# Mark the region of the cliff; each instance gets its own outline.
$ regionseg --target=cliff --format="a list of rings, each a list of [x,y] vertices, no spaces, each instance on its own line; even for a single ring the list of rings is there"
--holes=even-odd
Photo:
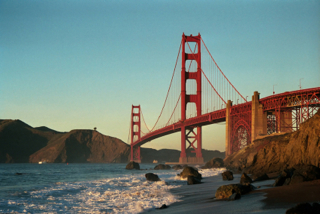
[[[314,116],[300,125],[300,129],[294,132],[281,135],[269,136],[256,140],[250,145],[231,155],[225,159],[225,164],[228,168],[249,173],[258,174],[275,172],[292,167],[298,164],[308,164],[316,166],[319,166],[320,162],[320,110]]]

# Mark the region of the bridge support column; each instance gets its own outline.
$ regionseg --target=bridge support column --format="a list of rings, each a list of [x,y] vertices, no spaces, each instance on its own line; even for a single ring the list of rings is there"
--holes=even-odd
[[[186,119],[186,109],[188,103],[195,103],[197,111],[196,116],[202,116],[202,88],[201,81],[202,77],[201,62],[201,37],[199,33],[197,36],[187,36],[183,34],[181,43],[182,47],[182,51],[181,81],[181,118],[182,124]],[[194,163],[203,163],[202,150],[201,139],[202,141],[201,132],[201,126],[197,127],[197,133],[192,132],[194,127],[188,127],[195,136],[189,137],[190,132],[186,135],[186,127],[183,123],[181,130],[181,153],[179,161],[181,163],[193,162]],[[195,80],[197,85],[196,94],[188,94],[186,90],[186,84],[187,80]],[[192,147],[195,149],[196,157],[187,158],[186,153],[186,141],[188,141],[190,145],[188,148]],[[197,65],[197,70],[195,71],[186,70],[186,64],[187,60],[194,61]],[[189,42],[196,43],[197,50],[194,54],[192,50],[188,53],[185,52],[186,44],[189,48]],[[195,138],[191,143],[189,140],[189,138]],[[193,145],[197,140],[197,148]]]
[[[186,133],[185,126],[182,126],[181,129],[181,152],[180,156],[179,161],[180,164],[184,164],[187,163],[186,148]]]
[[[232,153],[231,148],[231,143],[232,121],[230,115],[232,105],[232,101],[230,100],[227,101],[226,110],[226,133],[225,150],[225,157],[227,157]]]
[[[139,162],[139,163],[141,162],[140,155],[140,146],[134,146],[134,144],[133,144],[136,140],[140,140],[141,136],[141,116],[140,112],[141,112],[140,106],[141,105],[137,106],[132,105],[131,120],[131,161]]]
[[[262,135],[266,135],[267,133],[267,112],[263,112],[263,105],[259,103],[259,93],[256,91],[255,91],[253,96],[252,97],[252,113],[251,132],[251,142],[252,142],[260,136]]]

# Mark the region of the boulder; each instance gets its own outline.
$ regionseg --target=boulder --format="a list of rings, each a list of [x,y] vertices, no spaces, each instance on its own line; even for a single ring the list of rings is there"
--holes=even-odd
[[[172,169],[177,170],[183,169],[183,166],[179,165],[174,165],[172,168]]]
[[[313,203],[312,205],[308,203],[302,203],[295,206],[296,207],[291,208],[286,211],[286,214],[313,214],[320,213],[320,204],[318,203]]]
[[[153,168],[156,170],[166,170],[171,169],[170,165],[160,164],[157,165]]]
[[[223,180],[233,180],[234,179],[233,174],[231,171],[226,171],[222,173],[222,176]]]
[[[224,164],[223,159],[219,158],[214,158],[212,159],[205,164],[206,165],[201,168],[203,169],[215,168],[219,168],[224,167]]]
[[[126,169],[131,170],[131,169],[135,169],[140,170],[140,168],[139,163],[133,162],[135,161],[131,161],[126,165]]]
[[[311,181],[316,179],[320,179],[320,168],[317,167],[312,165],[297,165],[292,168],[283,170],[275,181],[276,182],[272,185],[274,186],[291,185],[299,183],[306,181]]]
[[[230,201],[237,200],[241,198],[241,195],[238,193],[236,192],[232,194],[229,198]]]
[[[155,208],[158,209],[164,209],[169,207],[165,204],[164,204],[159,208]]]
[[[201,180],[193,176],[188,176],[187,179],[187,184],[189,185],[198,184],[202,183]]]
[[[316,179],[320,179],[320,168],[317,167],[312,165],[297,165],[299,166],[294,166],[295,171],[293,172],[292,177],[295,175],[299,174],[300,175],[304,178],[304,181],[311,181]]]
[[[157,177],[159,176],[153,173],[148,173],[146,174],[145,175],[146,179],[149,181],[161,181],[159,177]]]
[[[253,180],[253,182],[255,182],[267,180],[269,179],[268,175],[265,173],[261,175],[256,175],[252,176]]]
[[[293,168],[289,168],[291,169],[286,169],[282,171],[278,177],[276,179],[273,185],[274,186],[281,186],[285,184],[286,185],[288,185],[289,184],[294,171],[296,170]]]
[[[248,185],[252,183],[252,179],[245,173],[244,173],[241,175],[240,184],[244,185]]]
[[[216,198],[219,199],[228,199],[229,197],[235,193],[237,193],[241,195],[245,194],[249,192],[254,189],[253,188],[252,185],[248,185],[234,184],[230,184],[228,185],[224,185],[219,187],[216,192],[215,195]]]
[[[202,177],[200,173],[195,169],[191,167],[187,166],[188,167],[184,167],[183,171],[179,174],[182,178],[187,178],[188,176],[192,176],[200,180],[202,179]]]

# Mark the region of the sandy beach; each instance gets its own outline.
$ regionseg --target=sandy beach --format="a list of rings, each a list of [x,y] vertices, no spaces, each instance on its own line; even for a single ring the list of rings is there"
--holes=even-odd
[[[267,214],[272,213],[276,214],[279,213],[284,214],[286,210],[294,206],[299,203],[306,202],[320,202],[320,180],[312,181],[290,186],[274,187],[269,187],[274,181],[273,179],[264,181],[252,183],[256,187],[261,187],[247,194],[242,196],[240,200],[230,201],[220,201],[214,200],[215,193],[219,186],[228,184],[239,183],[241,175],[239,174],[234,175],[234,180],[230,181],[223,181],[221,175],[204,178],[202,184],[182,186],[182,187],[171,190],[172,194],[180,196],[181,201],[171,204],[167,209],[152,210],[152,213],[227,213],[225,214],[234,213],[263,213]]]

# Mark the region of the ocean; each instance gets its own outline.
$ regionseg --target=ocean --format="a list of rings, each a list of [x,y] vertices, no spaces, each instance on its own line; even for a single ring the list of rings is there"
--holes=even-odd
[[[182,180],[176,175],[183,170],[152,170],[156,164],[140,164],[141,170],[125,170],[126,164],[91,164],[93,163],[81,164],[70,163],[68,164],[62,163],[60,164],[0,164],[0,213],[139,213],[152,210],[160,207],[164,204],[169,205],[180,200],[179,197],[170,193],[170,189],[177,188],[187,184],[186,180]],[[199,171],[203,177],[215,176],[224,171],[226,169],[222,168],[220,169],[208,169]],[[158,175],[161,181],[155,182],[146,181],[145,176],[149,171]]]

